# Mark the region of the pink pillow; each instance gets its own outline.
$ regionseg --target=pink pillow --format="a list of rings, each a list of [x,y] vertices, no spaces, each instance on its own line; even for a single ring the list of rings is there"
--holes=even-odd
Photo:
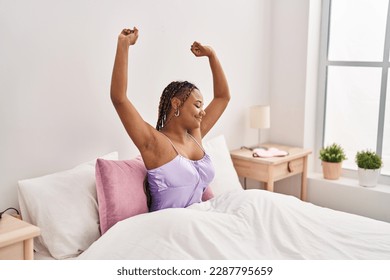
[[[210,186],[208,186],[203,193],[202,197],[202,201],[206,201],[214,197],[214,195]]]
[[[103,234],[111,227],[118,222],[124,219],[140,214],[148,212],[147,201],[143,186],[143,182],[146,175],[146,169],[141,157],[130,160],[111,160],[97,159],[96,166],[96,183],[101,235]]]

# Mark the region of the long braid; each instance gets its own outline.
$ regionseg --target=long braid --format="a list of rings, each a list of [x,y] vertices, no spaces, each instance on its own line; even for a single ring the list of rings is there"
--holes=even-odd
[[[160,100],[158,115],[158,119],[156,127],[156,129],[160,131],[167,121],[167,113],[165,112],[169,112],[171,106],[170,102],[174,95],[177,90],[178,84],[178,82],[171,82],[163,91]]]

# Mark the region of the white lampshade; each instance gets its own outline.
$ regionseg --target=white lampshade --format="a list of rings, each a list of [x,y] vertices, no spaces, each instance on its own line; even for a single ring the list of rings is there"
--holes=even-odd
[[[260,105],[256,106],[250,107],[250,126],[251,128],[262,129],[270,128],[270,106],[267,106]]]

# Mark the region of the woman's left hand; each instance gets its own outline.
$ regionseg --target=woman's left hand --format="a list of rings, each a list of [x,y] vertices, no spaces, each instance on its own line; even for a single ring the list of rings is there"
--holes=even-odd
[[[194,55],[198,57],[205,56],[209,57],[214,53],[213,49],[209,46],[204,46],[200,43],[195,41],[191,46],[191,50]]]

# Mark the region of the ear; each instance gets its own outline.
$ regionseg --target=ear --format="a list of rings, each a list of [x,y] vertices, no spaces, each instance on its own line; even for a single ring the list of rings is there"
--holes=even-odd
[[[176,97],[173,97],[171,100],[171,106],[174,110],[178,110],[176,109],[180,108],[181,104],[181,100]]]

